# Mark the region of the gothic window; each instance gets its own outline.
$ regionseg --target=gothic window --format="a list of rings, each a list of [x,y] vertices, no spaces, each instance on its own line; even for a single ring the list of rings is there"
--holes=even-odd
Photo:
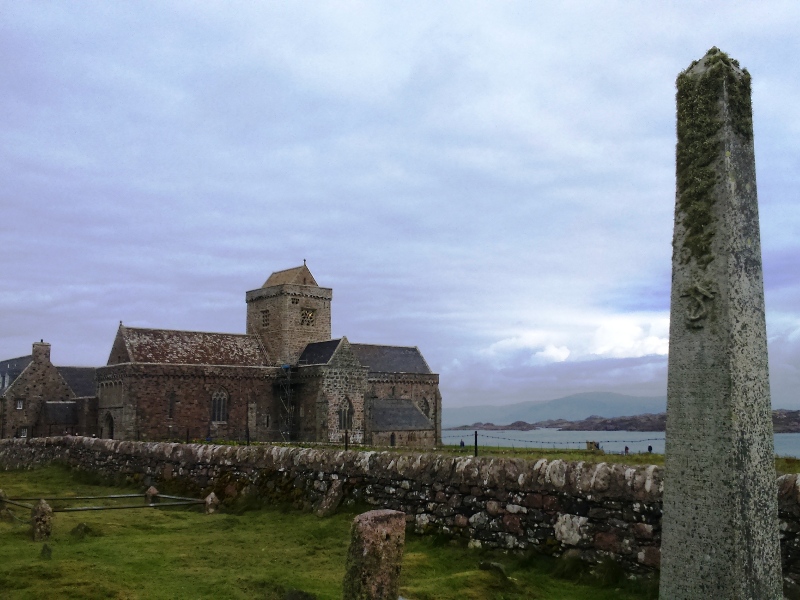
[[[176,395],[174,391],[173,391],[168,394],[168,418],[172,419],[174,416],[175,407],[176,399]]]
[[[23,410],[24,408],[24,400],[22,399],[17,399],[16,402],[16,409],[19,410]]]
[[[299,304],[299,299],[297,298],[292,298],[291,301],[292,304]]]
[[[339,430],[343,431],[352,429],[353,417],[353,406],[349,399],[345,399],[340,406],[338,413],[338,420]]]
[[[28,428],[26,427],[20,427],[19,430],[19,437],[22,438],[27,438],[28,436]]]
[[[306,326],[315,326],[315,316],[316,310],[312,309],[305,308],[301,310],[301,325]]]
[[[269,326],[269,310],[262,310],[261,313],[261,325],[264,329],[265,328]]]
[[[227,421],[228,411],[228,395],[226,391],[220,389],[212,393],[211,420],[214,422],[223,422]]]
[[[422,397],[418,404],[419,409],[427,416],[430,416],[430,407],[428,402],[426,398]]]

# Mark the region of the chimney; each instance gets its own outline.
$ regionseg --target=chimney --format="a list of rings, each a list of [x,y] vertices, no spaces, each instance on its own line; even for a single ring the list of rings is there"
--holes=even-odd
[[[50,353],[51,345],[42,341],[40,342],[33,343],[32,352],[32,362],[37,363],[50,363]]]

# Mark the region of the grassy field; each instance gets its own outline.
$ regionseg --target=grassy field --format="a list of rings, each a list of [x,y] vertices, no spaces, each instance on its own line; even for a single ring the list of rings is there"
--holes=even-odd
[[[208,517],[195,508],[176,508],[56,513],[53,538],[47,543],[52,552],[50,560],[42,557],[43,544],[31,542],[28,525],[12,519],[0,520],[0,596],[4,599],[203,599],[260,599],[309,598],[290,590],[300,590],[322,599],[340,599],[350,524],[356,512],[345,513],[326,519],[280,507],[265,507],[244,512],[235,507]],[[470,550],[441,538],[408,535],[402,574],[402,595],[411,600],[485,599],[620,600],[657,597],[652,582],[628,582],[613,563],[602,564],[590,574],[578,563],[538,556]],[[30,471],[0,472],[0,487],[9,497],[130,493],[131,489],[98,485],[57,466]],[[497,561],[505,567],[509,578],[478,568],[481,561]],[[90,530],[82,536],[72,531],[83,522]],[[27,519],[26,510],[15,509],[16,516]]]

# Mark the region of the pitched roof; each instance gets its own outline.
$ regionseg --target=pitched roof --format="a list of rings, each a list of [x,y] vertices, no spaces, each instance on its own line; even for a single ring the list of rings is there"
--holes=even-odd
[[[370,373],[398,373],[431,374],[430,369],[417,347],[387,346],[355,343],[350,345],[361,364],[368,367]]]
[[[420,430],[428,430],[434,427],[433,423],[408,399],[386,398],[384,399],[376,399],[372,401],[370,413],[371,429],[378,431],[393,430],[397,431]]]
[[[32,355],[28,355],[24,356],[0,361],[0,372],[6,372],[7,370],[18,371],[22,371],[32,360]]]
[[[301,266],[280,271],[273,272],[261,288],[286,284],[304,285],[319,286],[307,266],[305,264]]]
[[[266,358],[260,347],[257,336],[248,335],[135,328],[120,326],[120,332],[131,361],[141,363],[191,364],[200,365],[243,366],[267,366]]]
[[[92,397],[96,395],[95,373],[96,369],[93,367],[80,367],[60,366],[56,368],[60,374],[70,387],[77,397]]]
[[[0,361],[0,389],[0,395],[3,395],[7,389],[28,365],[32,360],[32,355],[26,355],[28,356],[19,357]],[[7,379],[9,385],[5,385]]]
[[[312,365],[327,364],[330,360],[342,340],[336,339],[322,342],[310,343],[305,348],[298,361],[298,365]]]

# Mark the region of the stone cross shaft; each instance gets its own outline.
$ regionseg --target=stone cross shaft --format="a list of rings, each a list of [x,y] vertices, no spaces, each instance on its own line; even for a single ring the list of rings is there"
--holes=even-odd
[[[756,187],[749,74],[724,53],[714,48],[677,77],[676,207],[673,246],[671,307],[660,600],[698,600],[781,599],[781,572],[762,271]]]

